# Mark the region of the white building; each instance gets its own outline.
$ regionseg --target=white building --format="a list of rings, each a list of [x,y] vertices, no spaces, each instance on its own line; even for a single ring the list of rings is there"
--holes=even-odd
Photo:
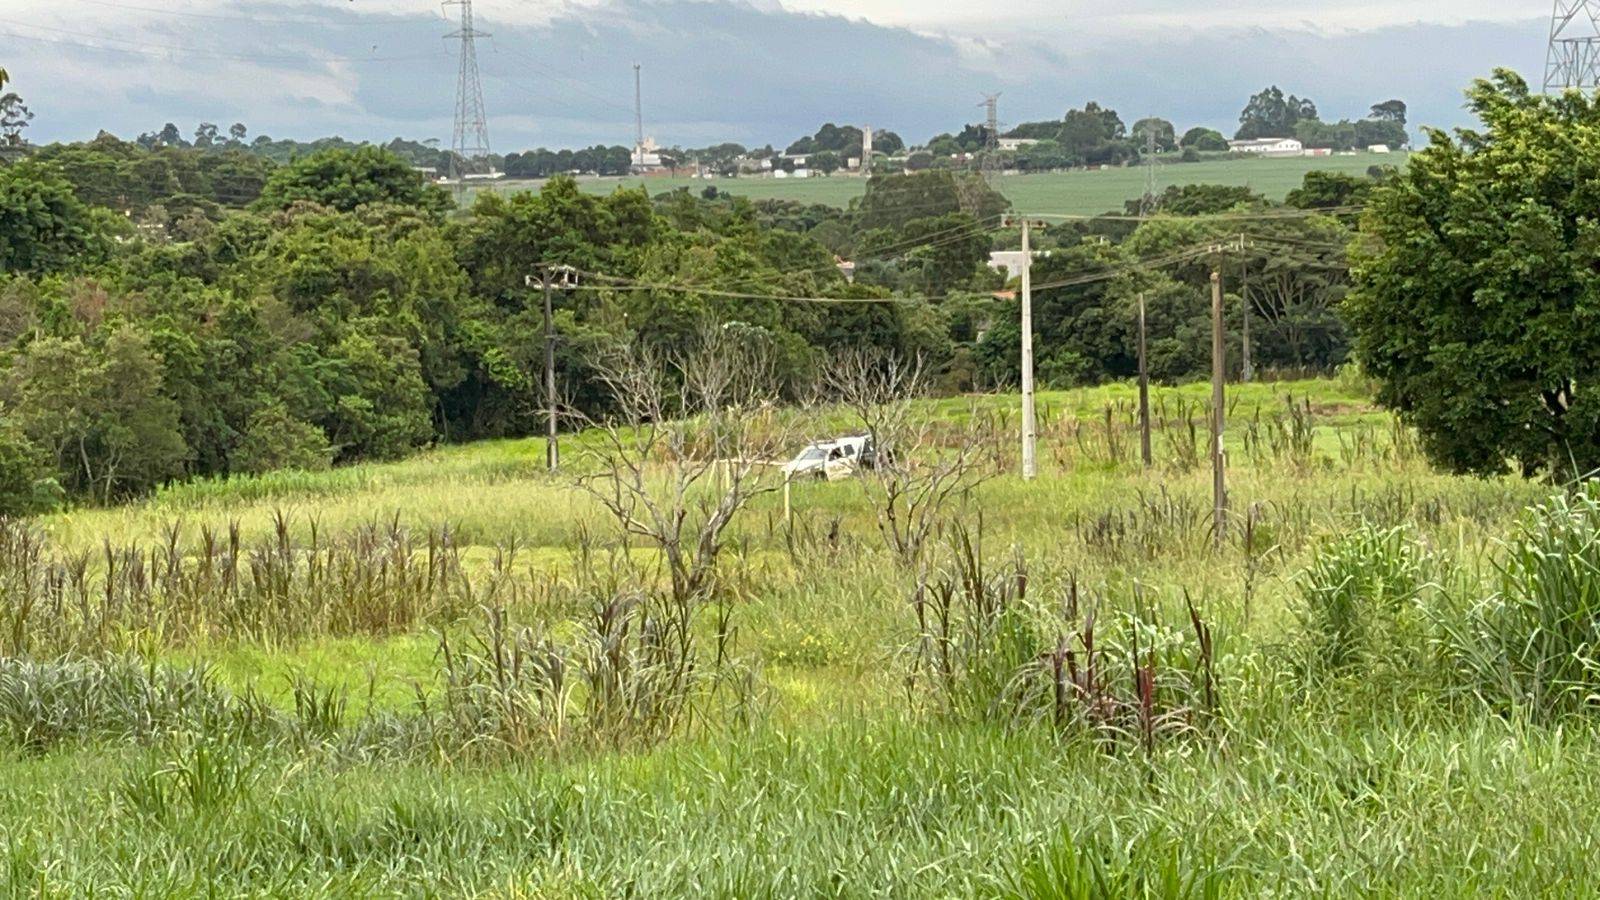
[[[632,166],[636,173],[640,172],[658,170],[664,167],[663,157],[654,138],[646,138],[644,142],[635,147],[632,156]]]
[[[1005,151],[1014,152],[1040,143],[1039,139],[1021,138],[1005,138],[1003,137],[998,139],[998,145],[1000,149]]]
[[[1370,145],[1367,149],[1368,153],[1383,154],[1387,154],[1391,152],[1391,148],[1385,144]]]
[[[992,270],[1004,273],[1008,279],[1020,276],[1025,256],[1021,250],[1013,251],[991,251],[988,267]],[[1051,256],[1049,251],[1034,251],[1031,255],[1035,261]]]
[[[1304,154],[1305,148],[1300,140],[1292,138],[1265,138],[1256,140],[1229,141],[1229,147],[1232,152],[1270,156],[1299,156]]]

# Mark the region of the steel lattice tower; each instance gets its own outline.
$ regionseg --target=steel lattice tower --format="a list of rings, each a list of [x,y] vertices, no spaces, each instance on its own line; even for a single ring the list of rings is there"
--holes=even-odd
[[[1592,92],[1600,87],[1600,0],[1555,0],[1549,43],[1544,89],[1547,93],[1573,88]]]
[[[999,149],[999,128],[998,105],[1001,94],[985,95],[984,106],[986,110],[986,118],[985,149],[991,152]]]
[[[443,0],[444,7],[459,6],[461,10],[460,29],[446,36],[449,40],[459,40],[461,45],[453,144],[452,148],[457,158],[464,160],[480,159],[491,155],[486,114],[475,44],[476,38],[491,36],[474,28],[472,0]]]

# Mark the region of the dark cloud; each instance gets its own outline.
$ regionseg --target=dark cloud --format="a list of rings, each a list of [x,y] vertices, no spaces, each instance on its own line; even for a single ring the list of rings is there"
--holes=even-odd
[[[644,65],[647,130],[666,144],[787,142],[827,120],[891,128],[916,141],[976,119],[982,91],[1004,90],[1003,116],[1010,121],[1056,116],[1093,98],[1120,110],[1128,120],[1155,113],[1186,124],[1229,125],[1248,94],[1272,82],[1317,100],[1327,117],[1360,116],[1372,103],[1395,96],[1409,101],[1418,122],[1462,124],[1461,91],[1470,80],[1504,64],[1530,72],[1542,63],[1541,22],[1419,25],[1329,35],[1307,30],[1238,29],[1087,37],[1064,30],[988,43],[717,0],[619,0],[537,25],[482,22],[495,35],[479,49],[497,148],[629,142],[632,131],[632,63]],[[108,49],[86,49],[90,36],[6,27],[7,66],[37,113],[35,140],[82,138],[104,127],[129,136],[174,120],[187,132],[197,121],[245,122],[257,133],[306,138],[331,134],[379,140],[394,136],[449,139],[456,69],[444,22],[435,16],[367,18],[354,11],[276,9],[261,18],[173,18],[152,14],[136,27],[101,30]]]

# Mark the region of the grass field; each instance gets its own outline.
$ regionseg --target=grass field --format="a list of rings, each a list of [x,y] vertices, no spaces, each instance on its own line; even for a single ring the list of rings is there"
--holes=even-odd
[[[920,460],[925,472],[972,447],[972,482],[940,508],[923,556],[906,558],[885,540],[878,480],[797,484],[789,523],[778,492],[757,497],[732,526],[710,590],[676,632],[663,549],[619,527],[572,479],[598,470],[599,434],[568,439],[569,475],[546,475],[538,440],[445,448],[399,464],[179,486],[128,508],[71,511],[0,529],[0,891],[10,895],[921,897],[1528,896],[1586,893],[1600,818],[1600,734],[1592,721],[1591,597],[1600,596],[1600,504],[1522,479],[1466,479],[1432,471],[1407,431],[1372,406],[1361,383],[1325,381],[1235,387],[1230,400],[1228,532],[1214,540],[1202,385],[1157,390],[1152,469],[1140,465],[1129,385],[1044,394],[1039,481],[1017,478],[1015,397],[960,398],[916,405],[914,415],[963,440]],[[827,410],[806,433],[846,428],[843,411]],[[655,462],[645,483],[662,497],[670,467]],[[681,638],[694,664],[674,669]]]
[[[1305,173],[1318,170],[1363,175],[1372,165],[1404,165],[1407,154],[1364,154],[1318,158],[1274,158],[1218,160],[1160,166],[1157,187],[1203,183],[1248,186],[1277,201],[1302,183]],[[1140,167],[1093,171],[999,177],[997,186],[1015,205],[1019,212],[1089,215],[1122,210],[1125,201],[1139,198],[1145,190],[1145,172]],[[768,178],[719,179],[663,178],[590,178],[579,181],[585,191],[607,194],[621,186],[646,186],[654,194],[685,186],[697,191],[711,184],[728,193],[758,199],[782,199],[844,207],[865,191],[862,179],[843,177],[779,180]],[[509,182],[496,189],[506,193],[537,188],[538,182]]]

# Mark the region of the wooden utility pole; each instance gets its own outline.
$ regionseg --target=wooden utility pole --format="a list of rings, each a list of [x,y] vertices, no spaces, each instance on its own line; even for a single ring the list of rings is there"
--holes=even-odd
[[[1022,472],[1024,480],[1033,480],[1037,475],[1036,446],[1037,428],[1035,398],[1031,271],[1032,262],[1030,221],[1025,217],[1022,222],[1021,314],[1022,420]]]
[[[558,471],[560,462],[558,423],[558,410],[555,368],[555,338],[553,318],[553,295],[552,272],[550,266],[544,266],[542,273],[544,330],[545,336],[545,384],[547,407],[547,467],[551,473]]]
[[[1144,467],[1149,468],[1153,463],[1151,427],[1151,420],[1149,402],[1149,378],[1147,348],[1146,298],[1144,291],[1138,294],[1138,338],[1137,342],[1138,364],[1139,421],[1141,433],[1141,456]]]
[[[1213,335],[1211,459],[1213,464],[1214,512],[1214,536],[1216,546],[1220,549],[1225,542],[1228,505],[1225,475],[1225,452],[1224,448],[1226,353],[1222,278],[1219,260],[1211,275]]]
[[[1242,253],[1245,243],[1245,235],[1240,234],[1241,262],[1242,332],[1242,381],[1247,384],[1252,382],[1254,374],[1252,358],[1251,335],[1252,304],[1250,292],[1249,258]]]

